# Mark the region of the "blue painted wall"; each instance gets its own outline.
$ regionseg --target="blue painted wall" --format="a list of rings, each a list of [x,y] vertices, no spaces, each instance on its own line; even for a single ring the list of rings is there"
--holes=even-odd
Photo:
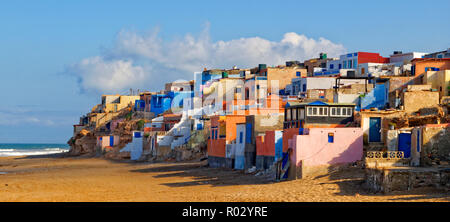
[[[151,100],[151,105],[150,112],[152,112],[156,115],[160,114],[169,109],[170,109],[172,98],[165,94],[158,94],[156,95],[152,95]]]
[[[275,131],[275,160],[278,160],[282,158],[283,156],[283,145],[282,138],[283,132],[281,131]]]
[[[386,105],[388,101],[388,94],[387,92],[388,88],[386,83],[382,84],[376,84],[373,90],[367,94],[363,97],[361,97],[359,106],[356,107],[357,112],[358,111],[362,109],[367,109],[374,108],[383,109]]]
[[[145,107],[145,101],[143,100],[135,100],[135,110],[138,111],[144,111]]]
[[[160,114],[168,110],[173,106],[179,107],[183,106],[183,102],[184,98],[190,98],[194,97],[194,91],[182,91],[178,92],[169,92],[166,94],[162,94],[152,95],[150,112],[152,112],[156,115]]]

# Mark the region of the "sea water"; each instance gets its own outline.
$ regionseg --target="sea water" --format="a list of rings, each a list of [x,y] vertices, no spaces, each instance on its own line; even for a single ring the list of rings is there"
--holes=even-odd
[[[0,142],[0,157],[11,156],[20,156],[39,155],[52,154],[59,153],[68,152],[70,147],[66,144],[11,144],[1,144]]]

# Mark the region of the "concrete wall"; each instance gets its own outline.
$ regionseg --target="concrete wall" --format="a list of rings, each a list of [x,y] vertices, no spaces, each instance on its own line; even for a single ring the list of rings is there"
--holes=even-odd
[[[333,102],[336,103],[352,103],[357,104],[357,108],[360,101],[360,94],[350,94],[336,93],[338,94],[334,94]]]
[[[265,115],[255,115],[255,125],[254,127],[255,133],[263,133],[267,131],[275,130],[284,128],[283,127],[284,117],[284,112],[282,113],[276,113]]]
[[[296,72],[301,72],[301,76],[305,76],[307,72],[307,70],[302,68],[294,67],[290,67],[274,68],[268,67],[267,70],[267,81],[268,81],[267,85],[268,89],[267,89],[269,93],[279,93],[277,92],[271,92],[273,81],[272,83],[273,80],[278,81],[278,85],[279,89],[284,89],[288,83],[289,84],[290,84],[292,79],[298,77]]]
[[[450,123],[444,124],[428,124],[422,127],[422,137],[421,158],[420,162],[422,166],[440,165],[444,160],[448,164],[450,160]]]
[[[417,112],[422,108],[426,108],[435,106],[439,104],[439,92],[435,91],[412,91],[410,92],[404,92],[402,97],[404,109],[406,113],[411,114]]]
[[[363,138],[362,130],[359,128],[310,128],[308,135],[298,135],[294,137],[294,150],[292,164],[297,167],[297,178],[305,177],[305,176],[323,173],[327,173],[328,167],[334,165],[351,163],[361,160],[363,155]],[[329,137],[332,133],[333,137],[333,142],[329,142]]]

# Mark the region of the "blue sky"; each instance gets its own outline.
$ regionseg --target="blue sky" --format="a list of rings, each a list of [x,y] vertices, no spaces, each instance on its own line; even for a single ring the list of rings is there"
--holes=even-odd
[[[378,52],[387,57],[393,50],[428,52],[443,50],[450,46],[450,0],[425,2],[420,1],[318,1],[124,1],[18,1],[2,2],[0,9],[0,91],[0,143],[28,142],[43,143],[65,143],[72,135],[72,125],[78,122],[79,116],[89,111],[91,107],[100,101],[101,88],[87,84],[87,79],[92,73],[91,69],[82,74],[72,73],[81,69],[73,69],[72,65],[79,67],[83,59],[101,56],[100,63],[110,65],[118,61],[130,61],[132,67],[144,67],[144,76],[147,66],[165,73],[172,69],[177,72],[193,69],[178,70],[160,64],[162,59],[169,58],[171,54],[164,52],[165,58],[150,55],[152,61],[148,62],[149,55],[138,54],[130,49],[123,50],[124,37],[118,38],[124,30],[132,36],[144,37],[158,30],[158,38],[170,45],[186,39],[188,33],[199,39],[206,28],[213,48],[216,43],[222,41],[235,47],[233,40],[244,39],[254,42],[251,38],[256,37],[282,46],[285,33],[296,33],[318,41],[320,37],[331,41],[336,53],[344,49],[349,52],[358,51]],[[254,60],[249,60],[249,64],[257,65]],[[205,64],[219,64],[206,60]],[[173,50],[169,46],[161,50]],[[156,89],[150,83],[148,89]],[[84,90],[90,86],[96,90]],[[80,78],[85,84],[80,86]],[[187,61],[184,57],[179,61]]]

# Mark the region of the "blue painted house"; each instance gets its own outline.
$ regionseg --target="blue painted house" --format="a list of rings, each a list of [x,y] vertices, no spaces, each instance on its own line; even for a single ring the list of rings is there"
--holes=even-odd
[[[151,102],[150,112],[152,112],[156,115],[158,115],[172,108],[181,107],[183,107],[183,100],[186,98],[193,98],[194,96],[194,92],[192,91],[179,91],[175,92],[171,91],[166,94],[160,94],[152,95]]]
[[[384,82],[380,83],[375,83],[375,86],[372,91],[371,91],[364,96],[362,96],[356,108],[357,111],[360,111],[362,109],[372,109],[370,108],[384,109],[389,101],[388,98],[389,92],[388,94],[389,87],[388,82]]]

